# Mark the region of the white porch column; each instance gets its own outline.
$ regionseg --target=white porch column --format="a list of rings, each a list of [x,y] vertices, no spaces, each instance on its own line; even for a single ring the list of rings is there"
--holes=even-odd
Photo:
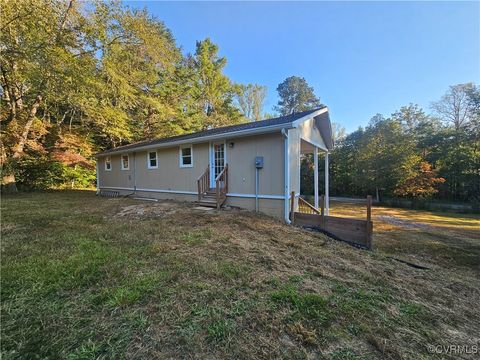
[[[319,201],[318,194],[319,196],[318,181],[318,149],[315,145],[313,154],[314,158],[314,205],[317,209],[319,206]]]
[[[327,151],[325,154],[325,215],[329,215],[329,154]]]

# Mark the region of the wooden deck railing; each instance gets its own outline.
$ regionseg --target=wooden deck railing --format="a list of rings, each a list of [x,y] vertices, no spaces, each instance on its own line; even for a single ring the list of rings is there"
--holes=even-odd
[[[228,192],[228,164],[226,164],[224,168],[218,175],[215,179],[216,188],[216,192],[217,208],[221,208],[220,207],[226,197],[226,195]]]
[[[207,168],[203,174],[197,179],[198,193],[198,201],[200,201],[203,194],[205,194],[210,188],[210,168],[208,165]]]
[[[316,208],[305,200],[304,199],[299,197],[298,200],[298,212],[312,214],[320,214],[320,210]]]
[[[368,195],[366,203],[367,207],[367,215],[366,220],[347,218],[325,215],[325,196],[320,196],[320,203],[321,209],[317,209],[302,198],[298,198],[298,207],[295,206],[295,193],[291,192],[290,217],[291,222],[297,225],[316,228],[327,233],[329,235],[342,240],[371,249],[372,245],[373,223],[371,219],[372,196]]]

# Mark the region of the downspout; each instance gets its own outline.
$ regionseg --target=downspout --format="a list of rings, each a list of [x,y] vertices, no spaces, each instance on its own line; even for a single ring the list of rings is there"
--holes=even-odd
[[[255,171],[255,210],[258,214],[259,210],[259,170],[256,166]]]
[[[329,168],[329,154],[328,150],[325,154],[325,215],[329,215]]]
[[[289,224],[291,223],[289,215],[289,196],[290,182],[289,159],[289,139],[287,130],[284,128],[280,131],[284,137],[284,182],[285,186],[284,201],[284,218],[286,223]]]

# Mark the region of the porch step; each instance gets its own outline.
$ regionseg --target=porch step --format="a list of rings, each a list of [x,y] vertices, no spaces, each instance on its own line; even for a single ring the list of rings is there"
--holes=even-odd
[[[211,199],[216,200],[216,194],[208,194],[208,193],[204,195],[203,194],[202,199]]]
[[[207,193],[202,196],[200,201],[197,201],[198,204],[203,206],[210,207],[217,207],[217,203],[216,194],[209,194]],[[226,200],[226,196],[221,196],[220,199],[220,206],[222,206]]]
[[[216,208],[217,206],[217,205],[216,201],[206,201],[202,200],[197,202],[199,205],[207,207],[211,207]]]

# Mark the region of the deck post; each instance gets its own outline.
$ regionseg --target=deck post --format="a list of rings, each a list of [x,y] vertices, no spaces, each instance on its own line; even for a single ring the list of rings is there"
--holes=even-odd
[[[293,224],[294,221],[295,203],[295,193],[293,190],[291,193],[291,198],[290,215],[290,219]]]
[[[325,213],[328,217],[329,213],[329,154],[327,151],[325,154]]]
[[[321,197],[321,228],[325,230],[325,197],[323,194]]]
[[[318,185],[318,149],[315,145],[313,154],[314,158],[314,204],[315,208],[319,208],[319,200],[318,196],[319,192]]]
[[[372,197],[373,196],[369,195],[367,197],[367,221],[371,221],[371,209],[372,201]]]
[[[368,194],[367,199],[367,214],[366,235],[366,240],[365,238],[366,246],[369,250],[373,247],[372,246],[373,224],[371,220],[371,216],[372,196]]]

